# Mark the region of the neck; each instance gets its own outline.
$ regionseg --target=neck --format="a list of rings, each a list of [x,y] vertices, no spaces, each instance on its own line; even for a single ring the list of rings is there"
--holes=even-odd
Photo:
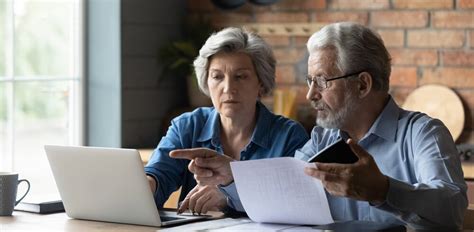
[[[356,142],[360,141],[370,129],[378,117],[381,113],[388,102],[389,96],[387,93],[369,93],[369,95],[362,100],[361,104],[352,115],[356,116],[340,129],[344,131]]]
[[[226,154],[239,160],[239,155],[241,150],[249,143],[255,127],[257,118],[256,109],[255,109],[247,115],[243,115],[237,118],[230,118],[221,116],[220,123],[221,121],[221,127],[220,136],[223,147]]]

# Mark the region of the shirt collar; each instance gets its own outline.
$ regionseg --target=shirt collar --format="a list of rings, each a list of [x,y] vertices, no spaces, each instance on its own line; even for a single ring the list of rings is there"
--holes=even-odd
[[[213,139],[213,137],[218,137],[220,132],[219,127],[220,124],[219,119],[220,118],[218,113],[216,109],[212,108],[210,115],[205,123],[201,132],[200,135],[197,140],[198,142],[202,142],[207,141]]]
[[[400,112],[400,109],[391,96],[389,96],[389,99],[383,110],[369,130],[367,135],[374,134],[388,141],[395,141],[397,131],[398,127],[398,120]]]
[[[256,126],[252,136],[251,141],[252,142],[264,148],[269,148],[270,138],[270,133],[269,133],[271,129],[272,119],[273,114],[259,101],[257,103],[257,110],[258,112]]]
[[[272,113],[259,101],[257,101],[256,109],[258,113],[257,118],[256,126],[252,135],[251,142],[268,149],[269,143],[269,133],[271,125],[271,119]],[[220,126],[220,117],[216,109],[214,108],[211,113],[210,117],[208,118],[198,139],[196,141],[201,142],[207,141],[212,139],[212,143],[216,145],[219,140]]]

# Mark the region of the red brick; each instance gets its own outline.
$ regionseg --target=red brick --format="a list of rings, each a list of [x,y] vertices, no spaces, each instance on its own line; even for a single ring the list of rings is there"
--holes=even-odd
[[[408,65],[429,66],[434,66],[438,64],[438,56],[436,50],[418,49],[389,49],[390,54],[392,58],[392,65]]]
[[[278,47],[285,46],[285,47],[289,45],[290,38],[287,36],[269,35],[263,35],[262,38],[269,44],[273,47]]]
[[[382,38],[386,47],[403,47],[404,45],[404,31],[402,30],[390,30],[386,29],[388,30],[379,30],[377,31]]]
[[[473,9],[474,7],[474,1],[472,0],[457,0],[457,4],[456,4],[458,9]]]
[[[301,61],[306,53],[306,48],[290,49],[275,48],[274,51],[275,57],[279,65],[280,64],[294,64]]]
[[[294,42],[294,46],[299,47],[305,47],[306,49],[306,45],[309,38],[309,36],[295,36],[293,40]]]
[[[467,12],[443,11],[440,11],[436,12],[432,12],[431,21],[432,21],[431,25],[434,27],[439,28],[474,28],[474,13],[473,11]]]
[[[367,9],[388,9],[389,7],[389,1],[387,0],[335,0],[331,0],[328,5],[329,9],[342,10],[348,10]]]
[[[411,28],[424,27],[428,25],[428,13],[425,11],[372,11],[371,14],[371,26],[376,27],[390,27]]]
[[[394,66],[393,68],[392,66],[392,70],[390,78],[390,86],[394,86],[401,87],[399,86],[406,87],[416,87],[417,85],[417,68],[415,67],[398,67]]]
[[[469,42],[470,40],[469,44],[471,48],[474,48],[474,31],[470,31],[469,34]]]
[[[247,23],[252,22],[252,18],[251,15],[245,14],[233,13],[225,12],[227,13],[221,12],[217,12],[216,10],[216,13],[205,15],[205,19],[210,21],[212,25],[217,26],[215,27],[235,26],[239,23]]]
[[[345,21],[350,21],[357,22],[361,24],[366,25],[368,24],[368,13],[366,12],[362,12],[358,13],[354,12],[316,12],[315,15],[314,21],[318,23],[331,23]]]
[[[441,54],[442,60],[442,64],[445,66],[467,66],[474,67],[474,51],[443,51]]]
[[[396,9],[452,9],[453,7],[453,1],[451,0],[421,0],[423,1],[417,0],[393,0],[393,7]]]
[[[304,13],[279,13],[269,12],[266,12],[255,15],[256,19],[257,22],[264,23],[268,23],[287,22],[308,22],[309,18],[308,14]]]
[[[295,73],[293,65],[277,65],[276,70],[276,82],[277,84],[284,83],[294,83],[296,78],[295,77]]]
[[[407,39],[407,43],[408,47],[427,47],[440,48],[438,47],[447,48],[458,48],[463,46],[465,39],[465,35],[464,31],[456,30],[414,30],[412,31],[408,31]]]
[[[275,4],[270,5],[270,10],[275,11],[296,10],[300,11],[303,10],[317,10],[326,9],[327,5],[326,4],[326,0],[289,0],[291,1],[285,0],[287,1],[279,1]]]
[[[461,68],[445,67],[443,68],[425,68],[422,73],[422,77],[420,80],[420,85],[429,84],[442,84],[450,87],[457,88],[474,88],[474,68]]]

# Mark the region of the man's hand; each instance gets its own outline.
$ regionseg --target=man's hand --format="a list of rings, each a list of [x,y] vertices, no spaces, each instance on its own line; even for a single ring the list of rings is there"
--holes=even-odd
[[[197,185],[187,194],[186,198],[182,202],[178,210],[178,214],[182,213],[189,208],[193,213],[204,214],[210,210],[215,211],[219,211],[223,209],[227,204],[226,198],[223,193],[219,191],[219,189],[215,186],[209,186],[211,185],[203,186]]]
[[[226,185],[230,184],[233,180],[233,178],[230,166],[230,162],[235,160],[223,154],[220,154],[213,150],[205,148],[194,148],[192,149],[184,149],[171,151],[169,155],[173,158],[182,159],[187,159],[191,160],[190,164],[188,165],[188,169],[193,173],[195,178],[199,185]]]
[[[306,167],[305,172],[306,174],[321,180],[325,188],[331,195],[348,197],[358,200],[367,201],[373,204],[384,203],[388,191],[389,183],[388,177],[382,174],[379,169],[372,156],[368,153],[351,139],[349,139],[348,143],[352,150],[359,158],[357,162],[353,164],[314,163],[316,167]]]

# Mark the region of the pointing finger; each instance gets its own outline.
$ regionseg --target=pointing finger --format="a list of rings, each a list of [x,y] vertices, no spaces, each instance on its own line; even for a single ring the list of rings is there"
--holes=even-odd
[[[213,157],[217,155],[217,152],[214,151],[206,148],[194,148],[190,149],[182,149],[174,150],[169,153],[170,158],[183,159],[188,159],[190,160],[199,157],[205,158],[209,157]]]

